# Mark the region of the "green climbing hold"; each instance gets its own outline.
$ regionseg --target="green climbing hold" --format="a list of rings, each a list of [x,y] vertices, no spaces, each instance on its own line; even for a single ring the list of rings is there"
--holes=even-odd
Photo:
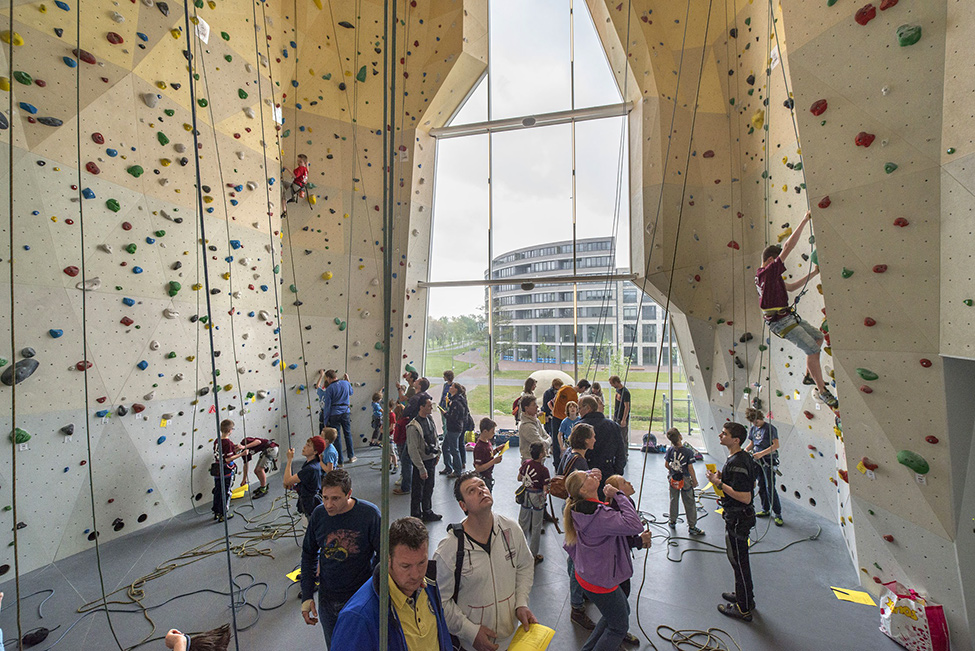
[[[875,512],[872,510],[868,509],[868,513],[871,515],[875,515]]]
[[[972,306],[973,304],[973,299],[966,299],[962,302],[967,306]]]
[[[31,75],[25,72],[21,71],[14,71],[13,76],[15,80],[22,84],[27,85],[32,85],[33,81]]]
[[[255,397],[255,393],[253,392],[249,392],[246,394],[246,398],[249,400],[254,398]]]
[[[175,113],[175,109],[165,109],[164,112],[168,117],[173,117]]]
[[[169,359],[177,358],[175,357],[177,356],[175,352],[176,351],[170,351],[172,352],[168,353],[166,357]]]
[[[810,257],[812,264],[817,266],[819,265],[818,258],[818,249],[814,249]]]
[[[823,320],[822,325],[821,323],[820,329],[824,334],[828,334],[829,332],[829,328],[827,320]]]
[[[229,33],[225,32],[221,32],[221,38],[226,41],[230,41],[230,37]]]
[[[746,387],[742,389],[742,392],[745,394],[749,394],[751,393],[751,389],[750,387]]]
[[[356,80],[360,82],[365,82],[366,80],[367,69],[364,64],[360,69],[356,75]]]
[[[106,202],[106,207],[114,212],[119,212],[121,207],[119,201],[115,199],[108,199]]]
[[[749,17],[745,19],[744,23],[746,26],[750,25],[751,21],[751,18]]]
[[[725,323],[725,319],[723,318],[719,318],[716,322],[717,324],[721,324]]]
[[[248,94],[245,90],[241,89],[238,89],[238,96],[242,99],[246,99],[248,98]]]
[[[383,343],[381,342],[376,342],[374,345],[374,349],[379,350],[383,350]]]
[[[900,46],[904,47],[916,44],[920,40],[922,33],[921,25],[908,25],[904,24],[897,28],[897,38]]]
[[[336,317],[334,318],[334,322],[336,325],[340,325],[342,321],[340,317]]]
[[[169,281],[169,288],[168,292],[170,297],[175,297],[182,288],[181,284],[176,281]]]
[[[224,56],[225,59],[228,63],[232,61],[232,56],[228,54]]]
[[[8,362],[9,361],[5,358],[0,357],[0,367],[6,366],[6,365]]]
[[[339,331],[343,331],[346,330],[347,326],[347,322],[343,321],[339,324]]]
[[[282,138],[286,138],[290,136],[291,132],[289,128],[282,133]]]
[[[200,9],[204,8],[204,4],[203,0],[195,0],[194,5],[196,7]]]
[[[405,371],[411,373],[417,373],[417,369],[413,366],[410,364],[406,364],[405,367]]]
[[[735,105],[735,99],[733,96],[729,101],[731,106]]]
[[[124,250],[131,254],[135,253],[137,249],[137,245],[134,243],[130,243],[124,247]]]
[[[834,6],[838,0],[827,0],[827,6],[830,7]]]
[[[897,169],[898,169],[898,165],[895,164],[895,163],[889,162],[884,164],[884,169],[885,173],[890,174]]]
[[[31,439],[31,435],[27,432],[21,428],[17,428],[11,433],[10,438],[11,442],[18,444],[22,444],[26,443]]]
[[[200,107],[205,109],[208,105],[208,100],[205,98],[199,98],[197,102]]]
[[[898,462],[913,470],[919,474],[927,474],[930,469],[929,463],[920,455],[914,452],[907,450],[902,450],[897,453],[897,458]]]
[[[274,266],[273,271],[274,274],[278,274],[280,270],[280,266],[279,264]]]
[[[803,169],[803,165],[801,161],[797,163],[796,163],[793,168],[796,171],[800,171]]]
[[[841,276],[845,279],[847,279],[851,277],[854,273],[854,271],[844,267],[841,272]]]
[[[162,132],[157,132],[157,139],[160,144],[165,146],[170,143],[170,139]]]
[[[293,293],[297,293],[297,287],[294,283],[289,286],[289,290]]]
[[[158,230],[154,232],[154,235],[158,238],[160,238],[166,235],[166,231],[164,230]]]
[[[129,174],[136,178],[140,177],[144,173],[144,169],[138,165],[133,165],[128,168],[127,171]]]
[[[208,316],[201,316],[199,320],[201,323],[205,324],[208,322],[209,318]]]
[[[761,352],[768,350],[768,346],[764,345],[766,344],[761,344],[758,346],[758,350]]]
[[[953,147],[949,147],[946,152],[948,155],[952,155],[956,153],[956,149]]]
[[[784,393],[780,390],[776,390],[775,393],[777,397],[783,397]]]
[[[869,381],[873,381],[879,379],[879,375],[872,371],[865,368],[859,367],[855,369],[857,373],[863,380]]]

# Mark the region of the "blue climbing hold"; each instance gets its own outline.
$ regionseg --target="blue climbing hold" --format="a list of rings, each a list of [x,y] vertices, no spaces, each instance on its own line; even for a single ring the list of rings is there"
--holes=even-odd
[[[139,274],[143,273],[143,269],[141,267],[137,266],[135,266],[132,271],[133,271],[134,274]]]
[[[232,206],[236,206],[238,205],[238,201],[236,199],[232,199],[231,198],[230,203]],[[4,127],[0,127],[1,128],[6,128]]]
[[[115,157],[118,155],[118,151],[114,149],[110,148],[109,148],[107,149],[106,150],[106,154],[111,157]]]
[[[166,441],[166,436],[159,436],[157,440],[157,445],[161,444]]]
[[[24,102],[20,102],[19,105],[20,108],[28,113],[32,114],[32,115],[37,113],[37,108],[31,104]]]
[[[83,198],[88,199],[94,199],[96,196],[94,192],[89,188],[86,188],[82,190],[82,194]]]
[[[64,56],[63,59],[64,62],[68,67],[73,68],[77,67],[78,64],[76,59],[72,58],[73,57]]]
[[[128,298],[123,298],[122,301],[126,306],[133,306],[135,303],[134,299]]]
[[[141,40],[145,42],[148,42],[148,37],[145,33],[137,32],[137,37]]]
[[[224,258],[225,262],[231,263],[233,260],[233,256],[227,256]]]
[[[148,362],[145,360],[141,360],[137,365],[138,368],[142,370],[146,370],[148,367]]]
[[[295,370],[297,368],[297,364],[291,364],[287,367],[291,370]]]
[[[234,190],[238,192],[240,192],[243,190],[243,186],[238,184],[234,186]]]
[[[266,285],[261,285],[260,288],[262,291],[263,292],[267,292],[269,289],[270,288]]]
[[[110,413],[109,410],[99,410],[101,411],[97,411],[95,415],[100,418],[105,418]]]
[[[153,244],[155,243],[155,239],[150,237],[146,237],[146,243],[149,244]]]
[[[52,338],[60,338],[63,334],[63,330],[61,329],[51,329],[50,328],[49,333]]]
[[[238,240],[230,240],[230,244],[233,249],[240,249],[242,246],[241,242]]]
[[[253,311],[252,311],[248,313],[249,318],[250,317],[254,317],[256,313]]]
[[[66,3],[61,0],[55,0],[55,3],[57,7],[65,11],[70,11],[70,6]]]

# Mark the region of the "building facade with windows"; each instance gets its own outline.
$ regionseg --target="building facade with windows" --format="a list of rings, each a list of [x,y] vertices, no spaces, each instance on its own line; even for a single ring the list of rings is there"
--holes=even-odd
[[[510,284],[496,285],[493,289],[492,308],[498,330],[497,344],[502,360],[555,364],[572,364],[577,349],[580,365],[594,363],[605,366],[619,350],[628,356],[632,366],[649,367],[669,363],[669,345],[663,329],[662,308],[643,293],[627,279],[585,283],[546,283],[537,281],[547,276],[565,276],[573,273],[573,248],[571,239],[510,251],[493,258],[490,277],[495,280],[510,280]],[[576,239],[576,274],[581,275],[628,275],[629,269],[615,267],[615,243],[612,237]],[[522,285],[527,280],[534,281],[534,285]],[[664,337],[664,347],[660,349],[660,338]]]

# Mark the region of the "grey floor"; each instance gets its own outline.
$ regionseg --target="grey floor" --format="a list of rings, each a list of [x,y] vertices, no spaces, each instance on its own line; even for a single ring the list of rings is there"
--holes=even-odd
[[[899,650],[879,632],[877,608],[837,601],[828,586],[857,587],[857,577],[836,525],[786,504],[786,526],[777,528],[760,519],[753,549],[753,570],[757,608],[752,624],[730,620],[716,612],[722,590],[733,590],[733,576],[724,553],[689,552],[675,563],[682,550],[716,550],[688,540],[667,540],[667,525],[651,527],[659,535],[650,553],[637,556],[631,596],[631,631],[641,637],[637,620],[659,649],[674,648],[655,634],[658,624],[681,629],[721,628],[732,636],[742,650]],[[300,548],[292,535],[279,535],[287,522],[279,476],[274,475],[269,495],[250,506],[249,498],[233,501],[238,515],[229,526],[236,546],[246,542],[228,566],[227,555],[185,556],[181,566],[140,587],[145,592],[134,594],[148,610],[156,629],[129,600],[129,585],[172,559],[208,543],[222,544],[222,527],[211,522],[208,502],[171,520],[100,547],[105,588],[118,602],[110,619],[123,649],[176,627],[186,631],[203,630],[230,621],[229,576],[232,571],[248,605],[238,609],[239,649],[268,651],[325,649],[321,629],[302,622],[296,587],[285,577],[300,561]],[[118,649],[103,611],[82,616],[77,610],[101,595],[94,551],[79,554],[21,577],[23,631],[41,626],[55,630],[37,649]],[[580,649],[588,634],[570,621],[562,539],[549,524],[541,543],[545,561],[536,567],[531,606],[539,621],[557,630],[551,649]],[[642,509],[666,523],[667,491],[661,455],[647,457]],[[379,490],[378,450],[361,451],[357,464],[347,466],[354,479],[353,495],[378,503]],[[510,453],[496,469],[496,510],[516,518],[518,514],[512,496],[519,455]],[[430,527],[432,547],[445,536],[447,523],[463,518],[452,496],[452,483],[438,476],[433,508],[446,517]],[[11,649],[16,635],[14,585],[11,580],[0,586],[5,595],[0,623]],[[723,526],[712,501],[702,501],[707,512],[698,523],[708,534],[700,540],[723,547]],[[633,451],[626,474],[638,487],[644,458]],[[391,496],[392,517],[409,515],[409,496]],[[781,552],[763,554],[814,534],[823,529],[817,540],[798,543]],[[38,617],[38,605],[50,592],[28,598],[34,591],[56,590],[43,607],[43,619]],[[164,649],[161,641],[152,641],[139,648]],[[686,525],[680,523],[676,536],[686,535]],[[644,638],[640,649],[652,648]]]

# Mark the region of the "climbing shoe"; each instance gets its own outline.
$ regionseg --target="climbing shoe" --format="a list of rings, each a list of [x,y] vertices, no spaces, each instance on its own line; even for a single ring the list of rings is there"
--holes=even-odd
[[[724,592],[721,597],[731,604],[737,604],[737,597],[736,592]],[[753,610],[757,607],[753,601],[749,610]]]
[[[782,517],[778,515],[774,517],[774,522],[776,526],[783,526],[784,522],[782,518]]]
[[[640,640],[635,636],[631,633],[627,632],[623,640],[623,644],[631,646],[640,646]]]
[[[815,382],[809,373],[807,372],[804,377],[802,381],[803,385],[815,385]]]
[[[764,510],[762,511],[756,512],[756,514],[755,514],[757,518],[765,518],[769,517],[770,513],[769,511]]]
[[[267,486],[262,486],[255,490],[253,495],[253,499],[258,499],[264,496],[268,493],[269,487]]]
[[[750,611],[741,611],[736,604],[720,604],[716,607],[721,613],[729,617],[747,622],[752,622],[752,616]]]
[[[826,405],[832,409],[837,409],[839,405],[837,398],[827,389],[824,389],[824,391],[820,393],[820,398]]]

